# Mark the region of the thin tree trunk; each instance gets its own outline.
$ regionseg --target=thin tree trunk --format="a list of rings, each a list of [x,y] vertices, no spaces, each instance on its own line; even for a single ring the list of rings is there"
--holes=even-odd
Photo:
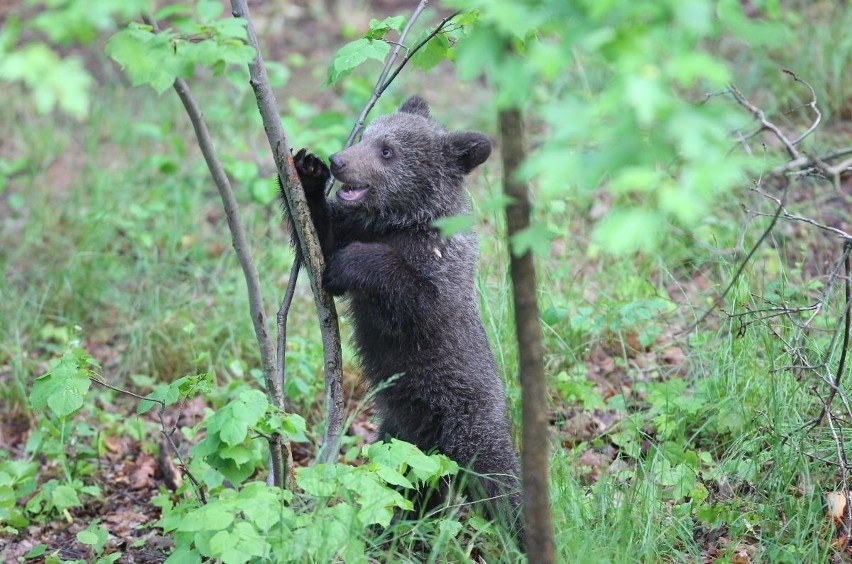
[[[524,493],[525,534],[529,563],[548,564],[555,561],[553,536],[548,493],[548,405],[542,353],[542,338],[537,300],[534,261],[529,250],[520,256],[514,256],[509,245],[516,331],[519,350],[519,362],[522,400],[522,478]],[[529,226],[530,206],[527,185],[517,179],[517,171],[524,157],[522,136],[523,132],[521,111],[517,108],[502,109],[499,115],[504,173],[504,192],[513,202],[506,207],[508,238]]]
[[[177,78],[173,86],[181,101],[192,123],[198,143],[220,195],[232,239],[232,244],[244,275],[247,289],[251,317],[260,351],[260,357],[269,403],[283,410],[283,391],[281,383],[276,380],[273,343],[268,333],[267,321],[258,273],[239,216],[239,209],[227,176],[215,150],[207,125],[202,113],[185,80]],[[270,454],[274,484],[280,487],[291,487],[295,484],[292,463],[292,455],[289,444],[282,441],[280,435],[274,434],[269,439]],[[158,25],[151,15],[143,14],[143,20],[157,32]]]
[[[319,462],[336,462],[343,428],[342,354],[337,314],[332,297],[322,288],[323,258],[316,232],[310,218],[310,214],[303,190],[294,166],[288,140],[280,120],[274,95],[269,83],[256,35],[250,18],[246,0],[231,0],[232,13],[235,18],[245,18],[249,41],[256,51],[256,58],[249,64],[250,78],[269,143],[273,151],[277,170],[284,187],[291,218],[294,222],[314,295],[323,346],[326,389],[327,420],[323,446],[318,456]],[[283,363],[283,356],[278,362]]]

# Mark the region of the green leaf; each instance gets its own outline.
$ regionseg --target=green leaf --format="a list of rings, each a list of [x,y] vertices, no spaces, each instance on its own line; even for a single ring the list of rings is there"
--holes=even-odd
[[[663,216],[655,211],[644,209],[633,209],[627,210],[618,209],[610,211],[596,226],[593,233],[593,239],[609,252],[616,255],[631,253],[641,250],[647,252],[654,249],[663,235],[666,226],[666,222]]]
[[[450,43],[446,35],[442,33],[437,35],[431,39],[411,58],[411,64],[416,67],[426,71],[434,67],[449,56]],[[425,36],[430,32],[424,32]]]
[[[155,20],[164,20],[176,15],[181,16],[187,16],[191,14],[192,8],[187,4],[172,4],[159,9],[154,15]]]
[[[453,538],[457,536],[462,529],[462,525],[459,521],[455,520],[447,519],[442,519],[439,524],[439,530],[441,534]]]
[[[443,217],[433,220],[431,225],[439,229],[442,238],[448,239],[457,234],[471,231],[474,223],[474,218],[470,215],[456,215],[452,216]]]
[[[743,11],[742,3],[738,0],[719,0],[716,5],[717,14],[723,26],[748,45],[755,47],[782,47],[792,34],[790,30],[780,22],[766,21],[747,17]]]
[[[390,46],[385,41],[362,38],[345,45],[334,55],[328,69],[328,75],[325,84],[330,85],[335,83],[341,78],[349,74],[355,68],[369,59],[384,61],[390,50]]]
[[[25,559],[32,559],[41,556],[46,552],[47,548],[47,544],[40,543],[35,546],[28,551],[24,556]]]
[[[211,500],[208,504],[199,508],[182,520],[180,526],[176,529],[183,532],[206,531],[219,531],[224,530],[231,526],[234,521],[235,515],[232,507],[230,503],[219,500]]]
[[[58,485],[53,490],[51,496],[51,503],[60,510],[63,510],[72,507],[77,507],[82,505],[74,488],[67,485]]]
[[[196,10],[199,16],[200,22],[210,22],[220,17],[224,9],[222,2],[215,0],[199,0],[196,6]]]
[[[97,543],[97,535],[94,533],[87,530],[83,530],[76,534],[76,539],[83,544],[89,545],[93,545]]]
[[[257,179],[249,184],[249,191],[253,201],[263,206],[267,206],[275,202],[278,196],[278,187],[276,182],[265,178],[263,179]]]
[[[240,465],[247,463],[252,459],[252,453],[250,449],[241,444],[237,444],[220,449],[218,453],[221,458],[233,460],[235,464]]]
[[[202,562],[201,555],[198,550],[185,546],[178,546],[165,561],[165,564],[199,564]]]
[[[52,111],[56,106],[78,119],[83,119],[88,113],[89,101],[89,90],[93,81],[80,58],[71,56],[62,59],[46,46],[40,43],[30,43],[0,57],[0,80],[23,82],[32,93],[36,108],[42,114]]]
[[[256,424],[264,414],[268,406],[268,401],[265,395],[260,390],[244,390],[239,394],[238,398],[226,405],[210,418],[207,431],[217,433],[222,441],[228,445],[234,445],[240,443],[247,437],[248,429]]]
[[[510,239],[511,249],[514,256],[519,257],[529,252],[539,256],[547,256],[550,251],[550,242],[553,236],[544,223],[537,222],[514,234]]]
[[[369,30],[363,37],[367,39],[383,39],[386,34],[391,30],[395,30],[399,33],[403,28],[407,18],[403,16],[392,16],[380,21],[376,19],[371,19],[369,23]]]
[[[414,488],[413,484],[400,473],[391,467],[380,465],[377,469],[377,474],[386,482],[390,484],[403,487],[408,489],[412,489]]]
[[[731,74],[724,62],[707,53],[691,51],[677,54],[666,64],[666,71],[682,86],[688,87],[693,86],[698,79],[705,79],[713,86],[719,88],[724,87],[731,79]]]
[[[671,98],[659,76],[658,71],[649,69],[646,73],[628,75],[625,80],[625,101],[634,108],[639,125],[649,126],[661,112],[665,108],[670,104]]]
[[[50,371],[40,377],[34,382],[30,397],[31,406],[36,409],[41,409],[47,406],[59,417],[64,417],[73,413],[82,407],[83,399],[91,384],[88,372],[80,367],[80,362],[85,363],[84,359],[73,351],[68,350],[63,356],[58,363],[52,367]]]
[[[183,64],[176,56],[176,49],[172,43],[174,39],[171,33],[167,30],[154,34],[149,27],[131,23],[128,28],[119,32],[112,36],[106,46],[105,52],[127,72],[134,86],[147,84],[160,93],[172,86],[176,78],[181,75]]]
[[[228,550],[228,549],[236,544],[237,539],[232,537],[232,536],[228,531],[220,530],[210,539],[209,544],[212,554],[217,555],[221,555]]]
[[[352,471],[352,467],[347,467],[324,464],[318,464],[308,467],[301,467],[296,469],[297,483],[305,492],[318,497],[329,497],[335,494],[338,490],[338,484],[336,483],[341,475]]]

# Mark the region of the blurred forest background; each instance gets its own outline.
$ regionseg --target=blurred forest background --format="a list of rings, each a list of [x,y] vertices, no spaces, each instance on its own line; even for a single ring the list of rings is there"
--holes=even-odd
[[[390,112],[411,93],[426,98],[437,121],[453,129],[478,129],[498,141],[497,110],[512,105],[524,110],[534,225],[510,245],[535,252],[549,398],[550,493],[558,561],[842,562],[850,560],[852,416],[848,392],[852,234],[852,8],[845,0],[521,1],[431,2],[412,30],[410,46],[457,9],[467,10],[395,79],[371,115]],[[274,166],[249,82],[241,31],[231,29],[228,2],[0,0],[0,560],[7,561],[322,561],[512,561],[521,557],[498,529],[460,501],[439,517],[411,523],[389,520],[411,481],[433,482],[453,469],[448,460],[404,448],[370,449],[375,426],[342,315],[346,425],[339,461],[326,467],[313,464],[325,423],[323,354],[310,286],[302,274],[288,324],[285,418],[263,403],[264,382],[242,274],[230,243],[225,215],[185,111],[170,85],[184,75],[196,96],[235,192],[269,311],[276,311],[294,261],[277,196]],[[383,56],[401,26],[417,4],[412,0],[252,0],[248,3],[290,143],[325,156],[340,149],[376,82]],[[468,182],[475,218],[441,227],[478,230],[481,248],[479,292],[486,328],[508,391],[511,417],[518,432],[520,408],[499,146]],[[291,438],[298,488],[294,493],[265,486],[266,434],[276,432]],[[149,10],[173,34],[165,52],[128,50],[128,40],[154,34],[116,35]],[[362,49],[383,48],[345,65],[338,50],[359,39]],[[90,378],[164,403],[164,409],[104,386],[90,384]],[[163,437],[168,428],[181,459]]]

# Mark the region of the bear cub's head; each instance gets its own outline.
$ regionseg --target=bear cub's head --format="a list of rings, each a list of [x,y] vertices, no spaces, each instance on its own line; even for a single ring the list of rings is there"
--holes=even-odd
[[[449,132],[431,118],[427,103],[419,96],[412,96],[394,113],[376,118],[365,130],[360,142],[330,156],[331,172],[342,184],[337,193],[338,203],[351,210],[396,226],[425,223],[440,217],[466,212],[468,205],[462,189],[463,177],[487,159],[491,151],[491,142],[484,134],[471,131]]]

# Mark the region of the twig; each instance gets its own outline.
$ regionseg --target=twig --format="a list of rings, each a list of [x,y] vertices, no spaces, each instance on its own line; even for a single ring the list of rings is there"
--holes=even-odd
[[[381,71],[370,97],[358,117],[348,137],[344,146],[345,148],[350,146],[360,130],[363,126],[366,117],[372,109],[380,96],[387,77],[400,51],[409,32],[416,20],[428,4],[428,0],[421,0],[413,11],[401,33],[396,46],[391,52],[387,58]]]
[[[777,125],[767,119],[763,111],[749,102],[738,88],[734,84],[730,84],[728,88],[738,103],[749,111],[761,124],[761,130],[764,129],[770,130],[782,143],[791,159],[797,159],[801,156],[794,143],[790,141]]]
[[[402,61],[388,78],[378,93],[377,98],[380,97],[413,56],[433,38],[439,34],[445,28],[448,23],[463,11],[459,10],[448,16],[441,21],[437,27],[415,46],[410,50]]]
[[[260,350],[260,360],[270,404],[283,410],[283,391],[276,381],[273,345],[268,333],[266,317],[259,277],[239,216],[239,209],[228,178],[216,152],[204,117],[186,82],[181,78],[176,78],[174,88],[182,102],[193,126],[198,143],[221,198],[232,240],[233,246],[244,275],[249,301],[250,313]],[[271,456],[279,461],[286,458],[282,450],[289,450],[289,445],[282,445],[278,437],[269,444]],[[282,488],[287,480],[286,475],[292,473],[289,468],[280,468],[284,471],[275,476],[275,484]],[[157,32],[157,22],[150,15],[144,14],[143,20]],[[277,461],[273,468],[284,464]]]
[[[346,141],[344,148],[351,146],[358,134],[363,128],[367,117],[381,96],[415,54],[432,39],[444,30],[447,24],[461,13],[461,9],[443,19],[428,35],[415,46],[407,51],[406,55],[392,73],[388,76],[401,48],[404,47],[403,43],[412,25],[428,3],[428,0],[421,0],[410,17],[398,40],[399,45],[391,52],[386,61],[370,97],[360,113]],[[331,193],[335,180],[332,176],[326,184],[326,194]]]
[[[852,241],[847,241],[844,245],[845,281],[844,285],[846,302],[844,307],[843,314],[845,320],[843,338],[843,342],[841,346],[841,354],[833,386],[830,391],[824,407],[823,413],[819,419],[830,413],[830,408],[833,401],[840,386],[841,379],[844,373],[849,345],[850,335],[850,325],[852,325],[852,312],[849,311],[852,306],[852,273]]]
[[[95,376],[89,376],[90,381],[106,388],[137,399],[148,401],[158,404],[157,414],[161,425],[161,433],[165,438],[178,460],[186,476],[192,484],[196,492],[197,497],[202,504],[206,504],[207,502],[204,490],[200,483],[194,476],[182,459],[180,452],[172,438],[175,428],[174,426],[170,432],[165,420],[165,411],[166,405],[164,401],[157,399],[142,396],[129,391],[111,385],[107,383],[100,378]],[[181,410],[179,410],[176,420],[179,418]]]
[[[246,0],[231,0],[232,15],[245,20],[249,42],[255,50],[257,56],[249,65],[250,78],[269,143],[274,155],[277,171],[284,187],[284,193],[296,230],[313,291],[323,344],[324,368],[326,388],[327,420],[323,445],[318,456],[318,462],[329,462],[337,459],[342,431],[343,413],[342,358],[336,309],[332,297],[322,288],[323,257],[302,187],[295,169],[289,149],[289,144],[276,107],[275,97],[268,80],[259,45],[250,16]]]
[[[814,88],[807,82],[801,79],[792,71],[788,69],[782,69],[783,72],[793,78],[793,80],[806,86],[809,90],[811,94],[811,100],[804,105],[810,107],[815,116],[813,121],[806,131],[794,140],[792,142],[793,145],[797,145],[800,143],[814,131],[815,131],[821,121],[822,115],[817,106],[817,97]]]
[[[295,291],[296,284],[301,265],[301,257],[297,256],[292,267],[286,291],[277,315],[278,343],[276,373],[277,371],[277,379],[283,390],[286,367],[286,353],[287,319],[289,310],[291,306]]]
[[[766,238],[772,231],[783,209],[783,200],[786,196],[789,186],[789,181],[785,181],[781,199],[769,225],[764,231],[758,240],[752,247],[749,252],[743,260],[729,283],[723,292],[716,298],[711,306],[703,313],[699,319],[694,322],[687,328],[678,334],[687,334],[691,332],[707,318],[722,302],[733,287],[736,282],[750,260]]]
[[[852,241],[852,235],[840,229],[823,224],[812,219],[787,212],[779,198],[766,193],[756,187],[751,190],[776,203],[780,208],[784,219],[806,223],[818,228],[832,233],[847,241]],[[754,215],[767,217],[770,214],[754,211]]]

